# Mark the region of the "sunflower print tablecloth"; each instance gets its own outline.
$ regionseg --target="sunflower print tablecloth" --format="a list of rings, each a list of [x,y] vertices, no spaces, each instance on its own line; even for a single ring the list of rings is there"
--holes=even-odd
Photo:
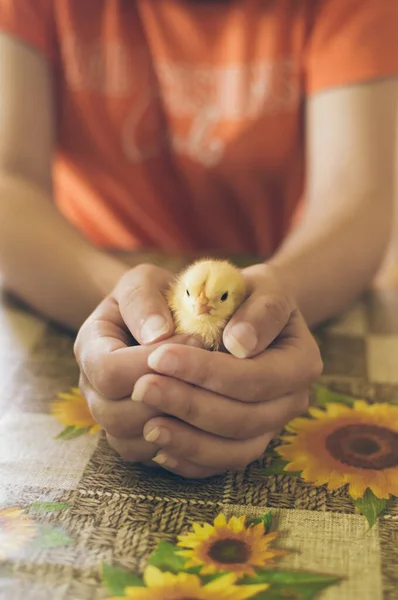
[[[186,481],[170,474],[124,463],[109,447],[101,430],[92,420],[84,400],[76,388],[78,373],[73,356],[73,339],[3,297],[0,312],[0,598],[7,600],[98,600],[123,597],[132,600],[237,600],[245,599],[292,600],[397,600],[398,592],[398,291],[369,293],[343,315],[316,332],[326,368],[313,390],[310,412],[290,423],[261,459],[243,471],[204,481]]]

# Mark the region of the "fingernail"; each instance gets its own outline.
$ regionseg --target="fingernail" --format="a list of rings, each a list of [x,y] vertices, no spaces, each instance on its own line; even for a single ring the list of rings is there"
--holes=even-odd
[[[157,454],[152,460],[157,463],[171,468],[175,468],[176,467],[178,463],[175,459],[170,457],[163,452],[161,451],[157,453]]]
[[[160,372],[164,374],[173,374],[177,371],[178,367],[178,359],[175,355],[161,347],[150,354],[148,358],[148,366],[152,369],[156,371]]]
[[[153,315],[148,317],[144,323],[141,328],[141,337],[143,343],[150,343],[157,339],[169,331],[169,323],[163,316],[159,315]]]
[[[144,434],[144,439],[148,442],[155,442],[160,445],[169,443],[171,438],[170,433],[167,429],[156,427]]]
[[[148,386],[146,382],[145,381],[141,382],[140,378],[135,385],[131,396],[132,401],[137,402],[142,402],[147,392]]]
[[[237,323],[231,330],[225,342],[227,349],[234,355],[239,358],[245,358],[254,351],[257,345],[258,341],[256,333],[252,325],[248,323]]]
[[[155,407],[160,406],[162,399],[161,392],[157,384],[152,383],[148,384],[146,380],[139,379],[135,385],[131,397],[132,401],[137,402],[145,402],[145,404]]]

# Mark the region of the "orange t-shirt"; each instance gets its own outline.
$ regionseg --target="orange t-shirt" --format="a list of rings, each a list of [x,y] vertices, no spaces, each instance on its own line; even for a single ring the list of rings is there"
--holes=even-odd
[[[284,238],[305,188],[303,103],[308,95],[330,87],[398,74],[398,0],[0,0],[0,28],[39,49],[52,62],[58,106],[58,150],[54,168],[55,196],[58,207],[66,217],[97,245],[116,248],[155,247],[168,251],[246,252],[269,255]]]

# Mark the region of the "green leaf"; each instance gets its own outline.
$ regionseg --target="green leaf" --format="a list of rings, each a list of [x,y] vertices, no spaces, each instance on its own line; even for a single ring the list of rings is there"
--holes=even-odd
[[[267,476],[277,475],[281,474],[293,477],[300,477],[302,472],[286,471],[284,469],[289,463],[280,459],[273,461],[270,465],[263,470],[262,473]]]
[[[124,596],[124,591],[126,587],[144,587],[144,584],[141,578],[136,574],[127,572],[120,568],[112,566],[106,563],[102,563],[100,570],[100,574],[102,582],[105,586],[110,594],[114,596]]]
[[[255,600],[312,600],[316,598],[318,594],[331,585],[317,584],[310,584],[305,586],[286,586],[280,585],[269,588],[255,597]]]
[[[71,543],[72,539],[62,530],[58,528],[52,526],[48,524],[40,524],[36,526],[38,530],[38,535],[33,542],[31,547],[35,549],[49,548],[53,548],[65,546]]]
[[[268,511],[268,512],[261,516],[250,521],[249,523],[251,527],[256,525],[260,523],[264,523],[265,532],[269,532],[271,528],[272,522],[272,515],[271,511]]]
[[[165,541],[160,541],[154,552],[149,556],[148,564],[156,567],[164,571],[169,571],[173,573],[178,573],[185,570],[185,564],[187,559],[177,554],[177,552],[183,550]]]
[[[68,509],[70,504],[58,502],[33,502],[29,507],[29,512],[33,512],[38,514],[42,514],[50,512],[60,511]]]
[[[254,577],[246,577],[240,581],[242,584],[267,583],[271,585],[293,585],[297,586],[314,585],[331,585],[339,581],[341,579],[335,576],[297,571],[269,570],[259,570]]]
[[[90,428],[91,427],[81,428],[77,428],[74,426],[67,426],[61,433],[57,435],[55,439],[68,440],[78,437],[82,435],[87,432]]]
[[[321,591],[332,585],[338,584],[340,578],[333,576],[298,572],[282,571],[264,571],[259,572],[255,577],[246,578],[240,582],[243,584],[269,583],[271,587],[255,596],[255,600],[312,600]]]
[[[74,432],[75,428],[75,426],[71,425],[73,426],[68,426],[60,433],[54,438],[56,439],[67,439],[70,434]]]
[[[353,406],[356,399],[349,396],[328,389],[328,388],[318,385],[315,387],[317,402],[323,407],[329,403],[337,403],[344,404],[351,407]]]
[[[367,519],[370,529],[374,526],[376,522],[378,517],[386,507],[387,503],[387,499],[378,499],[368,487],[366,491],[362,498],[353,500],[354,505],[357,507],[360,512]]]

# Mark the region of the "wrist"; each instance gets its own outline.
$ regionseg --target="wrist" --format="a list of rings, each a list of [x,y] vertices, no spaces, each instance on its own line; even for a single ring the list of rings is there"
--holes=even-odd
[[[117,259],[103,252],[96,252],[87,262],[88,268],[92,282],[96,289],[101,299],[110,294],[120,280],[131,268],[120,260]]]

